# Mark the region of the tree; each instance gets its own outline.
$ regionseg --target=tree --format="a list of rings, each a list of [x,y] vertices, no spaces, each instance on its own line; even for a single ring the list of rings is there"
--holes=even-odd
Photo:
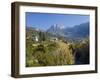
[[[75,63],[78,64],[89,64],[89,40],[87,39],[82,40],[78,45],[77,43],[77,46],[75,48]]]
[[[46,39],[46,33],[40,31],[39,34],[39,41],[45,41]]]

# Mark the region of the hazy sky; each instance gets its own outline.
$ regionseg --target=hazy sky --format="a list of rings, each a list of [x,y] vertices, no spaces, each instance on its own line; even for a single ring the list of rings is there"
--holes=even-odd
[[[37,28],[45,30],[49,28],[50,27],[52,26],[50,25],[56,24],[60,24],[65,26],[66,27],[72,27],[79,24],[87,22],[89,22],[89,15],[82,15],[68,14],[58,14],[44,13],[38,13],[26,12],[26,26],[29,27],[37,27]]]

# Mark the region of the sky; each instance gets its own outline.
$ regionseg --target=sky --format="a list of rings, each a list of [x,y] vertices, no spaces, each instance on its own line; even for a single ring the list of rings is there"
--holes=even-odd
[[[69,14],[58,14],[44,13],[40,13],[26,12],[25,16],[26,14],[26,27],[34,27],[40,29],[45,30],[49,29],[52,25],[57,24],[64,25],[66,27],[72,27],[76,25],[78,25],[82,23],[89,22],[89,15],[83,15]]]

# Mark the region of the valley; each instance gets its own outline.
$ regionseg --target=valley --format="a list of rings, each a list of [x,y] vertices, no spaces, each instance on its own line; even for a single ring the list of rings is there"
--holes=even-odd
[[[73,27],[69,28],[65,28],[64,26],[62,27],[58,25],[54,25],[49,28],[49,29],[45,31],[37,29],[33,27],[26,27],[26,67],[43,66],[53,66],[70,65],[87,64],[89,64],[89,23],[87,22],[88,23],[84,23],[76,26],[72,28]]]

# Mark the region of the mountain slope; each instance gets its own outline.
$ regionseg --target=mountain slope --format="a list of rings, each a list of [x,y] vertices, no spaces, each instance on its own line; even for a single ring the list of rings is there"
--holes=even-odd
[[[66,28],[62,25],[56,24],[52,25],[47,31],[48,33],[52,33],[53,35],[60,36],[64,36],[63,30]]]
[[[64,26],[62,29],[62,26],[54,25],[50,27],[47,31],[48,32],[53,34],[57,36],[58,34],[58,36],[62,36],[68,38],[72,38],[76,39],[79,38],[83,38],[89,36],[89,22],[85,22],[87,23],[83,23],[79,25],[77,25],[73,27],[69,27],[65,28]]]

